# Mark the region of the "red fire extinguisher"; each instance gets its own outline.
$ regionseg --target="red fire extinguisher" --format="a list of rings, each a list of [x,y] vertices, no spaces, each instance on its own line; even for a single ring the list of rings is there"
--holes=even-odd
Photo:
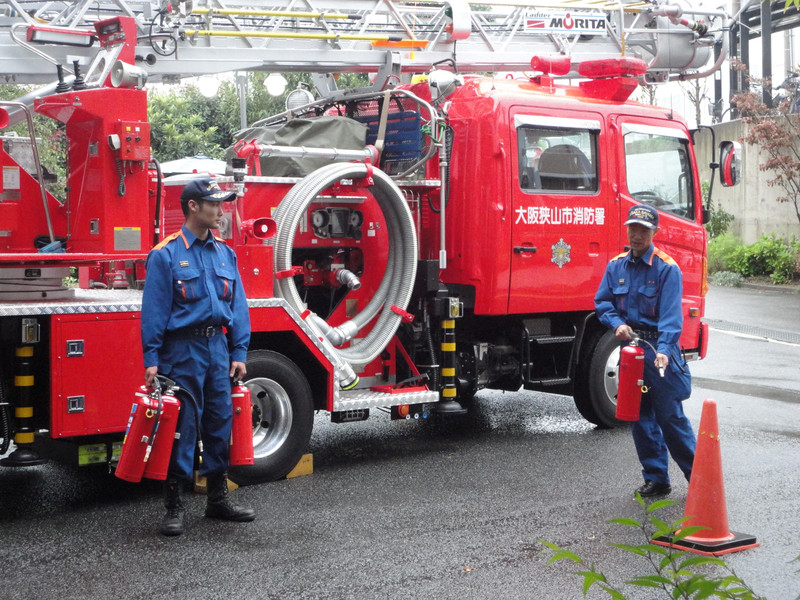
[[[144,477],[162,480],[166,479],[180,408],[180,401],[169,392],[163,394],[158,382],[154,388],[140,387],[136,393],[115,475],[125,481],[138,482]]]
[[[638,421],[640,413],[641,395],[642,394],[645,352],[644,348],[638,346],[638,341],[635,337],[628,346],[622,347],[619,365],[618,387],[616,413],[616,418],[625,421]]]
[[[231,465],[254,465],[253,429],[252,414],[253,409],[250,390],[239,381],[235,381],[232,390],[233,415],[230,444],[230,454],[229,461]]]

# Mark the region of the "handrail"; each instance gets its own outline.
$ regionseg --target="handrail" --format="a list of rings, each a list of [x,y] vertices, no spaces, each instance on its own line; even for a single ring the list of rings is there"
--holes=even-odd
[[[23,103],[11,101],[0,101],[0,106],[10,106],[21,110],[25,113],[28,126],[29,135],[31,140],[32,151],[43,203],[50,241],[52,244],[55,240],[49,209],[47,202],[47,195],[44,183],[44,176],[39,157],[32,115],[30,109]]]

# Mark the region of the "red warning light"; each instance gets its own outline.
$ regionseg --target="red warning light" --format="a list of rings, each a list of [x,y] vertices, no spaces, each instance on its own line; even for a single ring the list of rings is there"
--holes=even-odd
[[[399,417],[404,418],[405,418],[409,415],[410,411],[410,409],[409,405],[405,404],[397,407],[397,412]]]

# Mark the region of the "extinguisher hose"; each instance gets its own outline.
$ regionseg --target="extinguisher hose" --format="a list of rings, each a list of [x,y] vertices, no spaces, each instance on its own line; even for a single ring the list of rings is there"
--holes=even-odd
[[[186,400],[191,403],[194,409],[193,413],[194,413],[197,448],[202,463],[202,458],[203,448],[200,425],[200,416],[197,401],[188,390],[181,388],[176,385],[171,391],[180,400],[181,406],[181,420],[185,415],[185,411],[183,411],[183,404]]]
[[[635,335],[634,335],[632,339],[632,344],[637,345],[642,342],[651,348],[653,352],[657,354],[657,349],[651,343],[644,339]],[[659,367],[659,373],[662,378],[664,377],[665,371],[663,367]]]
[[[161,389],[161,385],[159,379],[155,377],[153,384],[153,392],[151,393],[151,397],[156,398],[158,403],[153,425],[150,436],[149,436],[144,459],[144,462],[147,462],[155,440],[160,422],[160,417],[162,412],[163,404]]]
[[[654,353],[657,353],[657,349],[651,343],[646,340],[635,335],[634,335],[632,339],[637,345],[640,343],[644,343],[652,349]]]
[[[185,389],[178,386],[176,382],[162,375],[157,375],[154,382],[154,388],[158,390],[158,401],[159,399],[158,413],[160,414],[162,407],[162,399],[161,388],[166,389],[169,394],[175,396],[179,401],[180,418],[182,419],[185,414],[183,407],[184,402],[188,400],[194,408],[195,426],[198,452],[202,463],[202,457],[203,447],[200,429],[200,417],[196,399]],[[157,432],[158,424],[157,418],[150,438],[151,444]]]

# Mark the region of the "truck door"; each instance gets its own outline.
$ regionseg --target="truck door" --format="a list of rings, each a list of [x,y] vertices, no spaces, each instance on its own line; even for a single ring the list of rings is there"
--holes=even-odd
[[[704,308],[704,280],[706,236],[701,219],[701,204],[699,184],[696,180],[695,158],[688,134],[680,125],[672,122],[636,117],[620,117],[615,120],[613,129],[621,133],[622,141],[614,145],[620,154],[618,158],[623,172],[620,189],[620,214],[625,216],[630,206],[638,203],[650,205],[659,211],[659,229],[653,244],[668,254],[679,264],[683,275],[684,336],[680,342],[686,347],[696,347],[699,320]],[[622,227],[620,246],[625,243]]]
[[[613,196],[603,174],[608,162],[600,156],[602,115],[591,113],[532,114],[532,108],[514,107],[511,112],[512,140],[516,140],[516,151],[512,169],[512,221],[509,314],[581,310],[591,310],[596,289],[608,259],[609,228],[616,234],[618,221],[609,203]]]

